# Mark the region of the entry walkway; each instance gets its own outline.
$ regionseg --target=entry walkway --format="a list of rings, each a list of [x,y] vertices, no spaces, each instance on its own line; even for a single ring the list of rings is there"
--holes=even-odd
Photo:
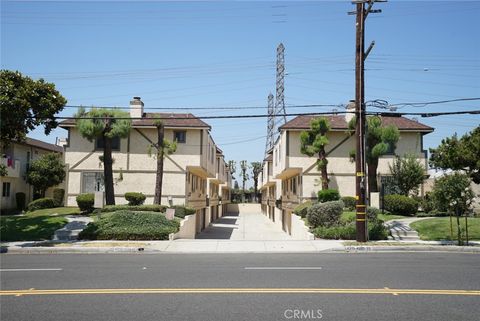
[[[292,237],[283,231],[280,226],[269,220],[266,216],[259,212],[240,211],[240,213],[229,213],[210,224],[206,229],[197,235],[196,239],[218,239],[241,240],[292,240]]]

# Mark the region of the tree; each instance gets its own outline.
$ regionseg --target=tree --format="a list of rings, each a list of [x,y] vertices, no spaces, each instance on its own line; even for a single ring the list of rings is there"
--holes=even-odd
[[[328,189],[329,177],[328,179],[327,166],[328,162],[326,155],[325,147],[329,142],[326,134],[330,128],[329,120],[325,117],[313,118],[310,124],[310,130],[301,132],[300,136],[301,142],[301,153],[311,157],[315,155],[318,157],[316,162],[318,170],[321,172],[322,191]]]
[[[65,167],[59,155],[54,153],[49,153],[43,155],[39,158],[33,161],[30,165],[27,171],[26,178],[27,183],[33,186],[40,194],[43,198],[45,195],[45,191],[49,188],[57,185],[63,182],[66,174],[65,171]]]
[[[395,151],[397,142],[398,142],[400,134],[398,128],[392,125],[384,126],[382,124],[381,118],[377,116],[372,116],[367,118],[366,143],[366,157],[368,181],[368,193],[378,192],[377,175],[378,163],[379,157],[380,157],[386,154],[390,151]]]
[[[62,111],[67,101],[55,88],[54,84],[46,82],[42,79],[35,81],[17,71],[0,70],[0,133],[0,137],[3,142],[7,142],[12,140],[19,141],[23,141],[27,133],[40,125],[44,125],[44,131],[47,136],[58,124],[55,118],[55,114]]]
[[[261,162],[251,162],[250,164],[252,171],[252,177],[254,181],[254,193],[256,199],[258,192],[258,178],[263,169],[262,164]]]
[[[114,109],[102,109],[92,108],[89,112],[85,112],[85,108],[81,108],[76,115],[77,119],[77,126],[79,131],[82,136],[90,141],[100,138],[103,142],[103,156],[105,195],[107,205],[115,205],[112,164],[112,139],[117,137],[122,138],[127,137],[131,127],[131,121],[127,112]]]
[[[248,172],[247,174],[248,165],[246,160],[242,160],[240,163],[241,172],[242,182],[242,190],[244,194],[245,192],[245,184],[249,177]]]
[[[418,193],[418,188],[424,181],[425,177],[424,173],[424,169],[422,165],[416,158],[414,154],[408,154],[403,157],[398,157],[398,155],[391,166],[389,163],[389,168],[392,175],[393,180],[393,184],[398,194],[408,196],[412,190],[416,196]]]
[[[455,214],[457,221],[457,237],[459,246],[463,244],[462,237],[461,238],[462,233],[460,225],[460,217],[465,214],[471,211],[471,206],[473,199],[475,196],[470,186],[471,182],[470,178],[466,174],[455,172],[453,174],[445,175],[435,181],[432,194],[436,207],[443,210],[447,210],[450,214],[451,233],[452,231],[451,214]]]
[[[151,149],[155,147],[157,163],[156,180],[154,200],[154,204],[161,204],[162,190],[163,181],[164,161],[165,156],[172,154],[176,151],[177,147],[176,141],[171,142],[164,138],[164,128],[163,124],[160,120],[156,120],[155,124],[157,128],[157,143],[149,146],[148,154],[151,156]]]
[[[233,160],[229,160],[228,162],[228,166],[231,174],[232,176],[232,179],[236,179],[235,178],[233,175],[234,175],[236,171],[236,162]]]
[[[430,159],[430,165],[435,168],[458,170],[462,170],[466,172],[476,184],[480,184],[480,126],[477,126],[473,131],[466,134],[459,140],[456,134],[451,137],[448,137],[442,140],[441,144],[435,149],[430,149],[431,156]]]

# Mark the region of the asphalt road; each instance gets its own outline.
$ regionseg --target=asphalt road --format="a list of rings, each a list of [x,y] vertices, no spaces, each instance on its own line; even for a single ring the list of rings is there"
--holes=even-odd
[[[440,253],[367,253],[363,254],[213,254],[179,255],[175,254],[59,255],[1,255],[1,320],[184,320],[427,320],[478,320],[480,313],[480,254]]]

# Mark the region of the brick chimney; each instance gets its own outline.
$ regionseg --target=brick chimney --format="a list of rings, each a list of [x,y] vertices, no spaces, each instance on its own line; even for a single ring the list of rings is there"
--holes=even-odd
[[[133,97],[133,100],[130,101],[130,116],[133,118],[142,118],[144,113],[143,108],[144,110],[144,103],[142,102],[140,97]]]
[[[346,107],[346,108],[345,120],[347,124],[348,125],[352,118],[353,119],[355,115],[355,109],[356,105],[355,100],[350,100]]]

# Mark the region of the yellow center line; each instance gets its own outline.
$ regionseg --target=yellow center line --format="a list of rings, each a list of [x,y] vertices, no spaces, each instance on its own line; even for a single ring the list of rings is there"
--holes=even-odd
[[[213,294],[303,294],[372,294],[407,295],[450,295],[473,296],[480,296],[480,290],[420,289],[401,289],[379,288],[350,289],[334,288],[139,288],[137,289],[57,289],[37,290],[33,289],[23,290],[4,290],[0,291],[0,296],[12,296],[35,295],[71,295],[94,294]]]

